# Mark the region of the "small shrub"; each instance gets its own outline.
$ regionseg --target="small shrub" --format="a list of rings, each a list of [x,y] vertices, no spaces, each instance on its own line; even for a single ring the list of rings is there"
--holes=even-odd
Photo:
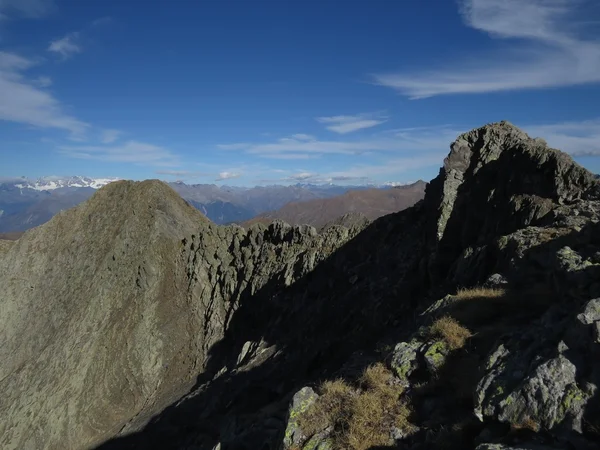
[[[443,339],[448,345],[451,350],[455,350],[464,347],[465,344],[468,338],[472,336],[471,332],[451,317],[445,316],[435,321],[429,329],[429,334],[433,337]]]

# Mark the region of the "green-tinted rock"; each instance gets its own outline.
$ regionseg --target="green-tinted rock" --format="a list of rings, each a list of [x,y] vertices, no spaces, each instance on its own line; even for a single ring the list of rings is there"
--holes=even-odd
[[[424,354],[424,359],[428,369],[432,373],[437,372],[444,364],[449,351],[448,345],[443,341],[438,341],[429,346],[429,347]]]
[[[299,417],[304,413],[314,404],[318,397],[318,396],[311,387],[304,387],[294,395],[289,411],[288,421],[285,432],[284,439],[284,450],[289,448],[293,445],[300,445],[306,437],[298,425]]]

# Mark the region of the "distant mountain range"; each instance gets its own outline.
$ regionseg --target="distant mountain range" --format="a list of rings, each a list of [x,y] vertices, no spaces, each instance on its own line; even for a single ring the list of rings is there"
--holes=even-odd
[[[334,197],[324,198],[288,203],[278,210],[264,213],[241,224],[246,227],[254,223],[268,224],[274,220],[279,219],[293,225],[307,224],[320,228],[345,216],[344,225],[348,225],[354,222],[362,222],[376,219],[382,216],[405,209],[413,205],[418,201],[424,198],[426,182],[420,180],[412,184],[396,186],[390,189],[373,188],[349,191]]]
[[[227,186],[219,186],[212,184],[186,184],[182,182],[167,183],[187,201],[206,215],[209,219],[218,224],[246,221],[268,211],[276,211],[291,202],[301,202],[335,197],[350,191],[382,189],[391,189],[394,184],[350,186],[308,184],[259,186],[250,188]],[[33,180],[24,177],[0,180],[0,233],[23,231],[46,222],[59,212],[70,208],[86,200],[99,188],[117,179],[115,178],[92,178],[79,176],[69,177],[44,177]]]
[[[59,177],[49,176],[51,177],[42,177],[35,180],[31,180],[24,177],[3,181],[2,183],[14,184],[14,186],[20,189],[30,189],[38,191],[50,191],[62,188],[90,188],[97,189],[111,182],[119,180],[119,178],[90,178],[81,176]]]

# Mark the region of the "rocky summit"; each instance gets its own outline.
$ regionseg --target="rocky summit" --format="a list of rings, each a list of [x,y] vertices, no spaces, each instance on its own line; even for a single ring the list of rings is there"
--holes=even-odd
[[[428,184],[424,199],[411,208],[370,222],[341,220],[318,231],[308,226],[291,226],[279,221],[247,227],[214,225],[166,185],[157,181],[110,183],[84,203],[25,233],[18,241],[0,241],[0,361],[0,447],[8,449],[251,449],[255,450],[370,449],[596,449],[600,440],[600,187],[596,178],[566,155],[504,121],[479,128],[457,137],[437,177]]]

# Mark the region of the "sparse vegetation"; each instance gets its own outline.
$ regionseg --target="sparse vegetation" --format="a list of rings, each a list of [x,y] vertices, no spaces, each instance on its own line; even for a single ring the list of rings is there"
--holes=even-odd
[[[382,364],[378,363],[367,368],[360,379],[358,388],[354,388],[346,382],[340,379],[323,383],[320,390],[322,396],[300,417],[299,425],[308,436],[318,432],[329,426],[333,427],[332,437],[336,448],[354,450],[365,450],[375,446],[391,445],[391,430],[394,426],[405,430],[412,427],[408,420],[410,413],[408,405],[400,399],[402,388],[395,383],[391,372]]]
[[[540,426],[535,420],[528,416],[524,418],[519,422],[511,424],[511,428],[513,431],[522,430],[527,430],[535,432],[539,432]]]
[[[470,329],[476,329],[482,326],[491,325],[501,326],[509,319],[513,324],[516,318],[521,318],[526,321],[528,317],[536,316],[556,300],[556,294],[551,287],[544,283],[534,284],[527,288],[514,291],[496,288],[477,287],[466,289],[460,289],[452,298],[453,302],[448,306],[447,314]],[[522,307],[526,304],[526,308]]]
[[[448,346],[452,351],[463,347],[468,339],[473,334],[453,318],[448,316],[444,316],[433,323],[429,329],[430,335],[435,338],[441,338]]]
[[[334,426],[334,430],[346,422],[351,400],[355,394],[355,390],[342,379],[338,379],[333,381],[327,381],[322,384],[320,388],[320,396],[316,403],[309,408],[305,413],[300,416],[298,423],[303,432],[308,435],[312,435],[323,430],[328,426]]]
[[[460,289],[454,297],[457,300],[466,300],[479,299],[500,298],[505,296],[506,292],[504,289],[495,288],[477,287],[466,289]]]

